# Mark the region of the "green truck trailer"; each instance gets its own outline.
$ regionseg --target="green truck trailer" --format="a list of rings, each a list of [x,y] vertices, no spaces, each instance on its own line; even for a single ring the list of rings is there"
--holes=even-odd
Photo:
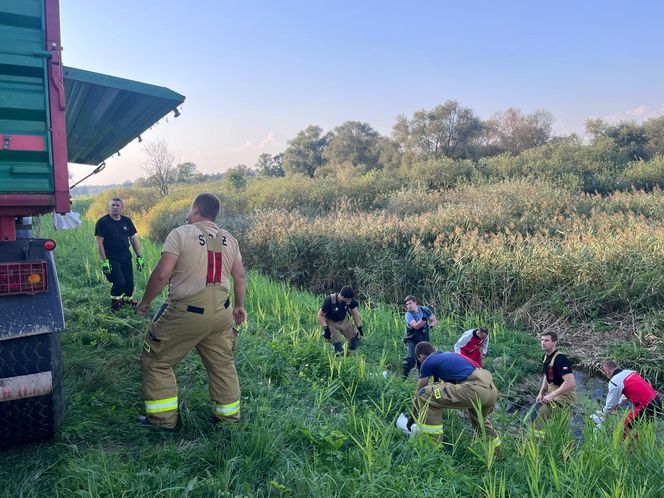
[[[59,333],[64,329],[63,311],[53,253],[56,248],[55,241],[33,237],[31,223],[32,217],[52,212],[64,214],[69,212],[68,162],[98,166],[171,111],[177,116],[184,97],[166,88],[62,66],[58,0],[1,0],[0,5],[0,447],[49,438],[55,434],[63,420],[62,362]]]

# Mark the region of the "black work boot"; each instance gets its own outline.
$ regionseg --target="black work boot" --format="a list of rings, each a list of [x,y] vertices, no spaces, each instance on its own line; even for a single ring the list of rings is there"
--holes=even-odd
[[[163,432],[175,432],[176,428],[165,427],[153,423],[149,420],[147,416],[143,415],[138,415],[137,420],[141,426],[156,429]]]
[[[138,305],[138,302],[133,299],[132,296],[123,296],[122,300],[123,302],[123,304],[128,305],[134,308]]]
[[[124,304],[122,299],[112,299],[111,306],[111,313],[115,314],[116,313],[122,308],[123,304]]]

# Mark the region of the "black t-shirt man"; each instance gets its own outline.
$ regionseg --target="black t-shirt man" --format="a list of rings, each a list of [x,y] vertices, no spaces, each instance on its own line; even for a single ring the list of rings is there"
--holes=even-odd
[[[98,220],[95,227],[95,236],[103,237],[103,244],[104,250],[108,259],[128,259],[132,257],[129,248],[129,238],[137,233],[136,229],[130,217],[122,216],[117,221],[107,214]]]
[[[545,354],[542,367],[542,373],[546,378],[549,384],[554,384],[559,387],[563,384],[564,381],[563,376],[568,374],[573,373],[571,363],[565,355],[554,350],[551,354]],[[553,365],[551,364],[553,359]]]
[[[349,312],[353,309],[357,308],[358,304],[356,300],[352,299],[350,305],[338,299],[333,305],[331,296],[327,296],[324,301],[321,307],[326,319],[336,322],[344,320]]]

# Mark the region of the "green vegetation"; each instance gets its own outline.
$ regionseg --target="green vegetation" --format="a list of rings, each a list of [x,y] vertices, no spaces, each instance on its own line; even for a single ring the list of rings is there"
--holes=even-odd
[[[612,418],[606,431],[594,431],[591,423],[584,424],[582,439],[573,439],[565,419],[549,425],[547,441],[539,447],[522,429],[520,414],[508,414],[503,407],[537,370],[540,352],[535,340],[504,324],[498,315],[488,362],[500,391],[502,408],[491,416],[503,439],[505,458],[496,461],[484,442],[473,436],[466,418],[453,411],[446,416],[444,446],[432,443],[422,436],[407,440],[393,424],[400,411],[407,411],[414,387],[413,379],[404,384],[397,375],[382,376],[382,371],[398,372],[403,351],[401,310],[366,301],[361,311],[367,333],[359,355],[340,360],[333,357],[330,346],[322,341],[315,316],[322,298],[250,272],[247,306],[249,321],[239,338],[237,362],[242,388],[242,423],[217,429],[210,423],[205,372],[196,354],[191,355],[177,368],[181,403],[181,428],[173,435],[138,427],[134,420],[142,411],[138,355],[148,320],[126,311],[114,316],[108,313],[108,284],[101,274],[95,253],[90,222],[78,229],[54,234],[68,329],[63,335],[65,373],[66,417],[60,434],[52,441],[10,449],[0,454],[0,496],[107,497],[111,496],[152,497],[357,496],[406,497],[435,496],[518,496],[649,497],[664,494],[662,437],[649,428],[641,430],[640,439],[624,444],[620,417]],[[461,331],[488,317],[471,312],[443,315],[433,336],[436,343],[448,349]],[[142,241],[148,269],[156,263],[160,247],[148,241]],[[143,289],[146,275],[139,273],[138,288]],[[581,409],[592,410],[586,399]]]
[[[528,150],[516,157],[499,156],[478,161],[442,159],[389,171],[373,171],[359,176],[348,172],[326,177],[249,178],[241,190],[228,181],[174,188],[169,198],[159,198],[152,190],[136,188],[109,192],[123,197],[141,232],[158,241],[183,221],[189,202],[202,190],[214,191],[222,198],[224,223],[240,240],[247,266],[273,278],[322,294],[350,282],[365,298],[384,303],[400,303],[406,293],[414,293],[441,313],[462,314],[469,312],[495,314],[515,325],[538,329],[554,327],[574,349],[575,356],[587,367],[595,367],[602,356],[616,354],[630,365],[638,365],[647,375],[661,383],[664,346],[661,309],[664,304],[664,231],[664,193],[647,178],[661,167],[661,157],[631,164],[611,181],[640,178],[652,188],[641,190],[616,190],[605,195],[583,193],[582,183],[608,182],[605,173],[588,176],[543,160],[549,149]],[[105,213],[108,196],[101,196],[90,206],[90,220]],[[558,156],[567,145],[558,147]]]

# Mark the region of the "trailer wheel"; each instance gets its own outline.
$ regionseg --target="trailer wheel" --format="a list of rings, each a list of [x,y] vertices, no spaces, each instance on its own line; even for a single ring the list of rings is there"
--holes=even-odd
[[[62,423],[63,415],[62,371],[60,333],[53,332],[44,334],[9,339],[0,341],[0,379],[5,379],[51,371],[52,388],[51,393],[0,402],[0,448],[17,444],[52,438]]]

